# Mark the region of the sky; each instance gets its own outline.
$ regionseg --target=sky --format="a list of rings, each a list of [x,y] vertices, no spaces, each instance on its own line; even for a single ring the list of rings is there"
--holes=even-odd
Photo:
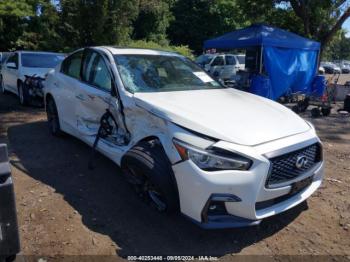
[[[350,37],[350,18],[349,18],[344,22],[343,27],[343,28],[347,30],[348,32],[346,36],[349,37]]]

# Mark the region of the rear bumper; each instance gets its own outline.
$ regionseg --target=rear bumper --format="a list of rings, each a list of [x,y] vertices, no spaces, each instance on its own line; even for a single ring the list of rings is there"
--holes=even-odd
[[[181,162],[173,166],[179,192],[181,212],[203,228],[222,228],[252,226],[259,224],[262,219],[281,213],[300,204],[312,195],[321,184],[323,178],[324,168],[323,162],[319,162],[316,166],[296,180],[291,182],[291,184],[276,188],[266,188],[265,186],[267,177],[269,173],[270,163],[268,158],[253,156],[254,160],[254,164],[249,171],[229,171],[207,172],[200,169],[190,161]],[[291,193],[292,188],[292,184],[300,181],[310,177],[311,180],[309,184],[298,191]],[[215,206],[224,206],[221,212],[211,212],[209,209],[215,208]],[[214,196],[231,196],[231,198],[214,199],[212,202]],[[319,140],[313,139],[306,143],[313,143]]]

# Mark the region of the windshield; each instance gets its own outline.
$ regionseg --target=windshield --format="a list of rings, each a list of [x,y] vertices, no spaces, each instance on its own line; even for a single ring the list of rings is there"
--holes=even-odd
[[[29,53],[25,53],[21,55],[22,62],[22,66],[24,67],[37,68],[53,68],[57,65],[64,59],[64,55],[52,54],[43,54]]]
[[[219,83],[214,80],[198,66],[186,58],[178,56],[160,55],[115,55],[115,59],[119,73],[126,89],[131,92],[153,92],[176,91],[190,90],[213,89],[223,88]]]

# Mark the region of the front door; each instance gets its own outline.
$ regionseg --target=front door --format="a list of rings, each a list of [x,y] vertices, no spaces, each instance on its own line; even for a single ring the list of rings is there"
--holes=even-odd
[[[75,110],[77,130],[82,137],[90,142],[94,141],[100,125],[100,120],[103,114],[110,108],[112,84],[112,77],[104,59],[100,54],[95,51],[87,48],[84,52],[81,75],[82,79],[81,84],[75,89],[75,97],[77,98],[77,102]]]
[[[6,87],[6,89],[16,94],[17,94],[17,81],[18,77],[19,61],[19,57],[18,53],[15,53],[8,59],[4,67],[2,72],[4,84]]]
[[[224,61],[224,56],[220,55],[213,60],[211,67],[210,72],[213,77],[217,78],[221,78],[222,70],[223,72],[225,64]]]

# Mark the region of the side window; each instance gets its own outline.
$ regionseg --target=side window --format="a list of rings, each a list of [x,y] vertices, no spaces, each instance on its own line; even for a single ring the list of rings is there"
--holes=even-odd
[[[16,53],[14,54],[8,58],[8,59],[6,63],[8,63],[6,64],[13,63],[17,66],[14,68],[18,69],[18,53]]]
[[[226,65],[235,65],[236,63],[235,57],[233,56],[225,56]]]
[[[61,71],[62,73],[77,79],[80,79],[80,73],[81,63],[83,51],[78,51],[67,58],[62,62]]]
[[[91,85],[96,87],[107,91],[110,92],[112,87],[112,80],[108,68],[103,59],[100,55],[95,52],[91,51],[90,53],[89,50],[84,61],[83,66],[83,72],[82,76],[84,81]]]
[[[222,56],[217,56],[212,63],[212,66],[220,66],[224,65],[224,60]]]

